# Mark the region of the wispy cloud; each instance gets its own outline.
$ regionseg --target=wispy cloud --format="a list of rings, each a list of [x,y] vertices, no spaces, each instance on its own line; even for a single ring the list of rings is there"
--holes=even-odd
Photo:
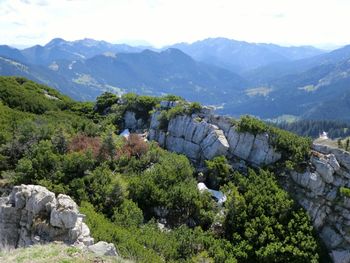
[[[19,40],[38,40],[46,36],[46,34],[44,33],[36,35],[16,35],[15,38]]]
[[[44,6],[48,6],[49,4],[50,3],[46,0],[21,0],[19,1],[25,4],[32,5]]]
[[[22,23],[20,22],[15,21],[11,23],[15,26],[25,26],[25,23]]]
[[[350,32],[347,27],[350,23],[350,17],[348,13],[350,6],[349,0],[246,0],[154,0],[0,0],[0,29],[1,41],[7,43],[14,43],[22,41],[28,44],[44,43],[55,37],[62,37],[68,40],[72,40],[86,37],[116,42],[121,39],[142,39],[158,46],[182,41],[189,42],[208,37],[220,36],[253,42],[266,42],[298,44],[330,43],[342,43],[350,41]],[[20,38],[17,36],[29,36]]]
[[[286,17],[286,14],[282,13],[278,13],[271,16],[275,17],[273,18],[281,19]]]

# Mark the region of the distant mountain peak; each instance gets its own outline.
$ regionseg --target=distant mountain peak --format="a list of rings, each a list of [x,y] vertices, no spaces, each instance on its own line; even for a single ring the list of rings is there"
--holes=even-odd
[[[181,54],[187,56],[189,56],[184,53],[184,52],[179,49],[175,48],[167,48],[167,49],[161,52],[161,53],[168,54]]]
[[[55,38],[53,39],[44,46],[48,48],[55,46],[65,43],[67,43],[67,41],[61,38]]]
[[[84,39],[73,41],[76,43],[78,43],[88,47],[91,47],[96,46],[102,43],[106,44],[110,44],[104,41],[100,41],[90,38],[84,38]]]

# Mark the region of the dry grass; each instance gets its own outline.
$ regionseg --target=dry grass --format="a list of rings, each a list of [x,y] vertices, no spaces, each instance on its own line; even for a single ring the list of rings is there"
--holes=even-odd
[[[12,250],[7,248],[0,250],[0,262],[13,263],[46,263],[50,262],[55,263],[84,263],[88,262],[95,263],[126,263],[127,261],[117,257],[97,257],[91,253],[86,252],[74,247],[67,246],[63,244],[50,244],[46,245],[38,245],[27,248],[14,249]]]
[[[0,177],[0,187],[4,187],[8,184],[8,180],[6,179],[1,179]]]
[[[272,90],[271,88],[265,87],[260,87],[256,88],[248,89],[244,92],[250,97],[257,96],[262,96],[266,97]]]
[[[328,139],[324,139],[318,138],[319,139],[315,139],[314,142],[315,143],[324,145],[329,146],[333,148],[338,148],[337,140]]]

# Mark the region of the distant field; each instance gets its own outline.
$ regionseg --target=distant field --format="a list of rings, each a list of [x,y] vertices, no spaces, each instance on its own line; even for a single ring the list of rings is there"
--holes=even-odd
[[[317,138],[319,139],[314,140],[314,142],[320,144],[329,146],[335,148],[339,148],[338,141],[336,138],[335,140],[329,139],[323,139]],[[341,141],[340,142],[342,146],[341,149],[345,150],[346,144],[346,142],[350,137],[346,137],[348,138],[341,139]],[[348,150],[349,152],[350,148],[350,146]]]
[[[338,145],[337,140],[327,139],[322,139],[318,138],[314,140],[314,143],[325,145],[336,148],[338,148]]]
[[[258,88],[248,89],[246,90],[246,94],[251,97],[260,95],[261,96],[266,96],[273,90],[270,88],[264,87],[260,87]]]

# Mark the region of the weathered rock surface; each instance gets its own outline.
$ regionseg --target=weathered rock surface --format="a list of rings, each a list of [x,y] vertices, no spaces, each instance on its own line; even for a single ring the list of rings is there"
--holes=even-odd
[[[334,250],[333,252],[332,250],[331,256],[333,260],[334,263],[349,263],[350,261],[350,251],[346,250]]]
[[[350,187],[350,178],[349,174],[350,160],[350,154],[344,151],[321,145],[313,145],[313,152],[310,161],[310,165],[304,173],[291,172],[291,180],[288,181],[294,186],[288,189],[303,208],[307,211],[311,218],[314,226],[318,231],[321,237],[329,251],[333,262],[340,263],[350,263],[350,198],[340,194],[340,187]]]
[[[281,154],[275,151],[269,142],[268,134],[259,134],[255,136],[249,133],[243,133],[237,132],[231,118],[221,116],[213,115],[210,110],[203,110],[199,113],[191,116],[185,115],[178,116],[170,120],[168,126],[165,130],[160,130],[158,117],[161,111],[156,111],[151,117],[149,135],[149,139],[157,141],[161,146],[171,151],[183,154],[198,163],[221,155],[225,156],[229,159],[234,158],[242,159],[256,166],[273,163],[277,161],[281,158]],[[165,108],[173,107],[171,103],[162,102],[160,107]]]
[[[90,231],[87,225],[83,221],[84,215],[80,214],[77,205],[69,196],[61,194],[56,198],[54,193],[41,186],[35,185],[23,185],[19,186],[15,186],[9,196],[0,198],[0,245],[16,248],[21,247],[25,247],[36,244],[42,244],[55,241],[60,241],[83,248],[89,246],[89,248],[94,244],[94,240],[90,235]],[[107,252],[103,255],[116,254],[113,244],[108,244],[108,246],[102,246]],[[101,247],[99,244],[97,248]]]
[[[348,170],[350,170],[350,153],[342,150],[340,149],[334,148],[324,145],[318,144],[314,144],[313,147],[314,150],[321,153],[326,154],[333,154],[338,162],[339,162],[339,164],[346,168]]]
[[[142,118],[138,118],[137,120],[136,113],[131,111],[126,111],[124,115],[124,125],[126,129],[130,129],[132,131],[140,130],[145,128],[145,123],[143,119]]]
[[[109,243],[102,241],[99,242],[93,245],[88,246],[88,250],[92,252],[98,256],[118,256],[115,247],[112,243]]]
[[[126,128],[131,129],[135,129],[137,128],[138,120],[136,119],[136,115],[135,113],[130,111],[126,111],[124,116],[125,126]]]

